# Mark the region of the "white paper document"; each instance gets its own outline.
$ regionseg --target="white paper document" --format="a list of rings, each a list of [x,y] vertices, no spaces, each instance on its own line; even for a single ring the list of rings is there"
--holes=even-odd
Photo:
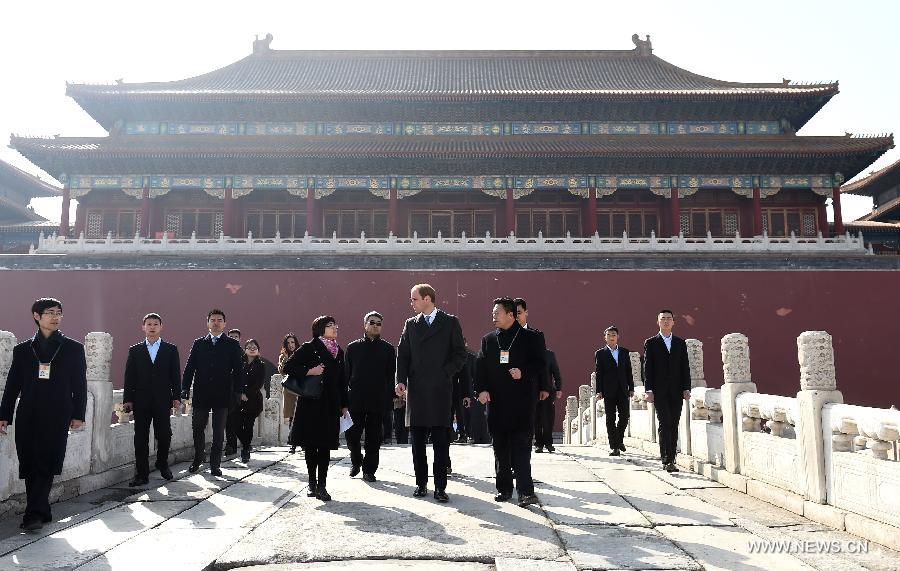
[[[341,416],[340,421],[340,433],[342,434],[351,427],[353,426],[353,422],[348,410],[344,415]]]

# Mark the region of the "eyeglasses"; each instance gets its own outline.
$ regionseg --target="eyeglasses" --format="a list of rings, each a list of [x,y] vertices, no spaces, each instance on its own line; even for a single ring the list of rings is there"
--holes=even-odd
[[[327,328],[331,327],[332,328],[338,328],[338,325],[333,323],[330,323],[325,326]]]
[[[44,315],[54,317],[62,317],[63,313],[60,311],[46,311],[41,314]]]
[[[368,325],[378,326],[382,326],[382,322],[374,321],[370,320],[369,322],[368,320]]]

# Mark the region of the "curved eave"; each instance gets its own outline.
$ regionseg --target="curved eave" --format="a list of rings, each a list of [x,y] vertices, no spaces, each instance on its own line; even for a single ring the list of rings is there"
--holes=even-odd
[[[58,196],[61,194],[61,190],[34,176],[4,161],[0,161],[0,187],[5,186],[17,191],[30,198],[37,197],[47,197]]]
[[[846,184],[841,187],[841,192],[846,193],[871,197],[893,187],[900,185],[900,158],[893,163],[876,171],[871,172],[866,176],[856,181]]]

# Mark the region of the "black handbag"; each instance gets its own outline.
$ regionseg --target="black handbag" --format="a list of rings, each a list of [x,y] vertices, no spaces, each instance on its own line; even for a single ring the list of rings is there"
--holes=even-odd
[[[293,376],[289,376],[281,382],[283,389],[295,394],[300,398],[317,399],[321,397],[323,390],[324,379],[324,375],[306,376],[300,380]]]

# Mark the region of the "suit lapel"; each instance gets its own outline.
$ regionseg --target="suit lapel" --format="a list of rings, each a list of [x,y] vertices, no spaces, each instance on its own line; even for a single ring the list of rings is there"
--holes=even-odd
[[[439,309],[429,327],[424,317],[419,317],[425,328],[422,334],[421,340],[423,341],[432,336],[443,327],[445,320],[444,314]]]

